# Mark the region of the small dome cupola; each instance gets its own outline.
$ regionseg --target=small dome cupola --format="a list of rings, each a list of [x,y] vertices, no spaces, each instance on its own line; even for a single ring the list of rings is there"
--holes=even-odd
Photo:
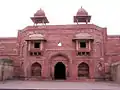
[[[91,16],[87,14],[89,13],[85,10],[85,9],[81,7],[77,12],[75,17],[74,15],[74,21],[75,23],[84,22],[87,24],[89,21],[90,23]]]
[[[40,8],[41,9],[37,11],[34,15],[35,17],[39,16],[37,17],[45,17],[45,12]]]
[[[88,16],[88,12],[84,9],[81,7],[78,11],[76,15],[77,16]]]
[[[31,19],[34,23],[34,24],[38,25],[36,24],[44,24],[49,23],[49,22],[45,14],[44,10],[43,10],[40,8],[34,15],[34,17],[31,17]]]

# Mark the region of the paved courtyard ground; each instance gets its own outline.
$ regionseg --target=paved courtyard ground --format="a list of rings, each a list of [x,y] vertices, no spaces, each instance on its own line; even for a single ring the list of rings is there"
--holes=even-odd
[[[56,89],[54,90],[59,89],[59,90],[62,89],[69,89],[73,90],[77,89],[82,90],[99,90],[103,89],[108,90],[120,90],[120,84],[117,84],[109,82],[72,82],[56,81],[5,81],[5,83],[0,82],[0,88],[1,90],[4,89],[50,89],[48,90],[52,89]]]

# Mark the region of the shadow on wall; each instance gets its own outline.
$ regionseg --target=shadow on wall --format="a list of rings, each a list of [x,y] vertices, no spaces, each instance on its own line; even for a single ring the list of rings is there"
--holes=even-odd
[[[13,61],[9,59],[5,58],[1,59],[0,60],[0,80],[3,81],[8,79],[12,79],[13,77]]]

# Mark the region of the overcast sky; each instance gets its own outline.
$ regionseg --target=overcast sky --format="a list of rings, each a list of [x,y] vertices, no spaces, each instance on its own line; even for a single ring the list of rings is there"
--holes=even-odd
[[[35,12],[41,8],[45,11],[47,17],[50,22],[50,24],[55,24],[53,25],[60,24],[72,24],[73,22],[73,17],[81,6],[87,11],[88,11],[89,15],[92,15],[91,23],[95,24],[102,27],[107,27],[108,34],[113,34],[111,35],[119,34],[120,36],[120,1],[118,0],[0,0],[0,37],[16,37],[17,35],[17,30],[22,29],[29,25],[33,25],[32,21],[30,19],[34,14]]]

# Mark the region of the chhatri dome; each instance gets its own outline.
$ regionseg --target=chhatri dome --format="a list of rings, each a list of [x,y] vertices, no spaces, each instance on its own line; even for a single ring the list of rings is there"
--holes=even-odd
[[[86,25],[89,21],[90,23],[91,17],[92,16],[88,15],[88,13],[85,9],[81,7],[77,12],[75,17],[74,15],[74,22],[77,23],[77,24],[83,22],[81,23],[86,23]]]
[[[34,15],[34,16],[45,17],[45,13],[43,9],[42,11],[41,7]]]
[[[35,25],[40,24],[44,24],[49,23],[49,22],[45,14],[44,10],[42,10],[41,8],[38,10],[37,11],[34,15],[35,16],[31,17],[31,19],[34,23]]]
[[[76,15],[77,16],[88,16],[88,12],[83,8],[81,7],[78,11]]]

